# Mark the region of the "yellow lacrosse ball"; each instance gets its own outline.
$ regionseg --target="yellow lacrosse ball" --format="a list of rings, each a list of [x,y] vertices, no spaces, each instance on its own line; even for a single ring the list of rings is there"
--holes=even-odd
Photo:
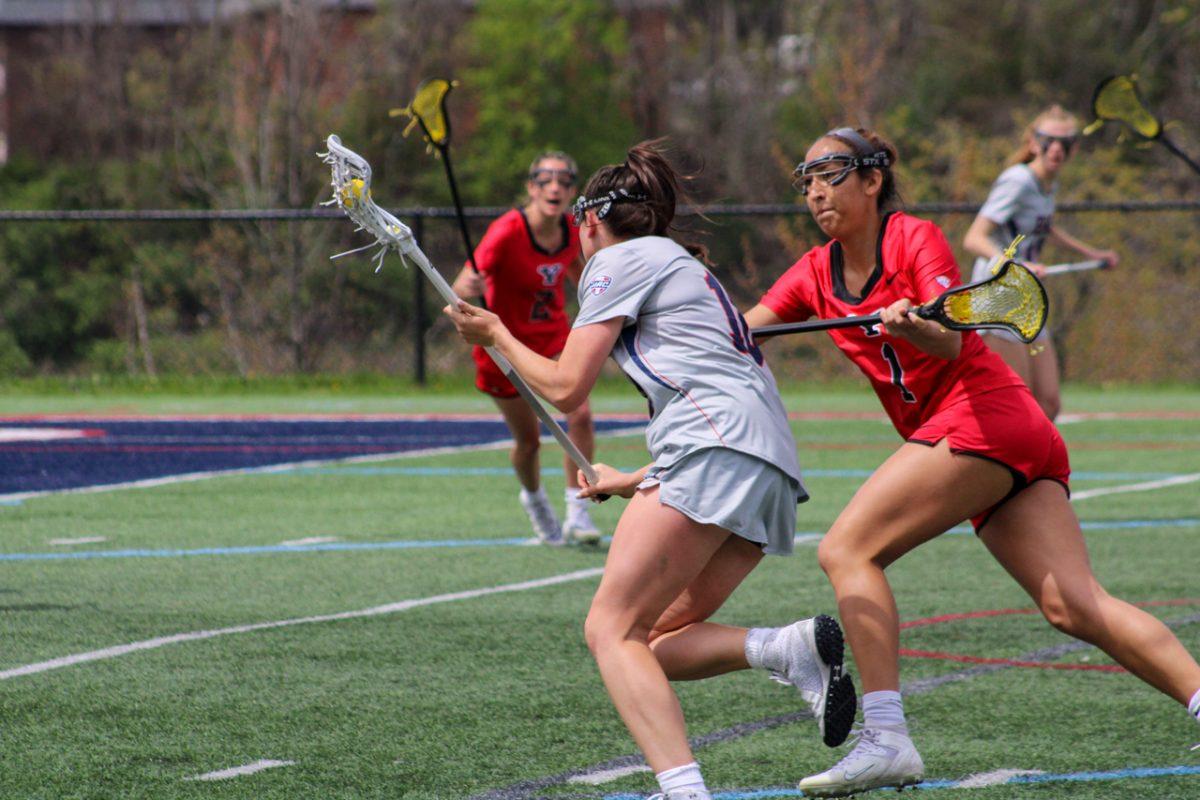
[[[340,191],[342,205],[347,208],[353,208],[355,200],[359,200],[363,199],[364,186],[364,181],[358,178],[354,178],[344,187]]]

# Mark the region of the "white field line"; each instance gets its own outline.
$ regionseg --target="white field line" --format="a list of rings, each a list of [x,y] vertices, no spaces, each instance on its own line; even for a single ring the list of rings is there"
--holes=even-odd
[[[1015,777],[1046,774],[1043,770],[1008,769],[1001,769],[982,773],[974,774],[954,784],[954,788],[984,788],[1004,784]]]
[[[148,488],[221,477],[266,474],[338,464],[357,464],[476,451],[494,450],[509,447],[514,442],[511,438],[483,444],[439,447],[408,451],[400,451],[332,459],[315,459],[256,467],[196,472],[132,481],[72,488],[0,494],[0,502],[16,502],[44,496],[68,494],[86,494],[127,489]],[[644,424],[598,432],[597,438],[616,437],[644,431]],[[542,443],[556,443],[552,436],[547,435],[541,438]]]
[[[82,544],[101,543],[107,541],[107,538],[103,536],[88,536],[90,537],[67,538],[55,538],[46,541],[49,545],[63,546]]]
[[[1079,492],[1073,492],[1070,498],[1074,501],[1089,499],[1096,497],[1122,493],[1149,491],[1161,488],[1188,484],[1200,481],[1200,473],[1192,473],[1154,481],[1098,488]]]
[[[599,785],[616,780],[620,778],[639,773],[652,771],[651,767],[644,765],[634,765],[630,766],[595,772],[571,777],[567,779],[567,783],[578,783],[594,785]]]
[[[263,759],[244,765],[207,773],[200,775],[184,778],[187,781],[217,781],[256,773],[271,768],[293,765],[297,762]]]
[[[230,635],[314,623],[370,617],[401,612],[420,607],[505,593],[529,590],[592,578],[601,574],[604,568],[590,568],[549,577],[516,583],[402,601],[355,611],[266,622],[219,629],[196,631],[171,635],[70,655],[0,671],[0,681],[88,662],[110,659],[140,651],[149,650],[169,645]]]
[[[292,547],[336,542],[340,540],[338,536],[313,536],[279,542],[279,546]]]

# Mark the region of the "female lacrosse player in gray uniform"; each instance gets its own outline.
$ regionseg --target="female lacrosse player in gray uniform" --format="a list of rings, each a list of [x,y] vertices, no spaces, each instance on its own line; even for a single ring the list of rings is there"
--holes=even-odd
[[[604,574],[585,623],[585,636],[615,706],[651,765],[667,800],[705,800],[709,795],[688,743],[681,709],[668,680],[692,680],[752,667],[768,669],[777,680],[794,685],[813,708],[827,745],[834,746],[847,738],[856,703],[852,682],[842,671],[842,640],[839,625],[825,615],[780,628],[741,629],[706,621],[766,554],[789,554],[793,545],[797,504],[805,499],[794,439],[773,376],[721,285],[693,254],[666,236],[675,214],[678,178],[653,142],[632,147],[624,163],[603,168],[593,175],[576,207],[586,265],[579,287],[580,310],[559,361],[542,357],[517,342],[495,315],[464,303],[446,311],[467,342],[499,348],[531,386],[561,410],[571,410],[587,396],[609,354],[649,400],[651,417],[646,436],[653,463],[631,474],[597,463],[598,482],[581,490],[585,496],[618,495],[631,499],[616,527]]]
[[[991,275],[991,266],[1014,238],[1024,236],[1016,251],[1016,258],[1041,275],[1041,253],[1046,239],[1051,238],[1091,259],[1100,259],[1115,267],[1119,258],[1114,251],[1096,249],[1068,234],[1053,223],[1058,174],[1077,147],[1079,132],[1076,118],[1056,104],[1039,114],[1026,131],[1020,149],[1014,155],[1011,164],[996,180],[964,239],[965,248],[978,257],[973,267],[972,281],[984,280]],[[1050,419],[1054,420],[1061,408],[1058,359],[1047,327],[1041,333],[1032,349],[1010,333],[1003,331],[986,331],[984,339],[1024,381]]]

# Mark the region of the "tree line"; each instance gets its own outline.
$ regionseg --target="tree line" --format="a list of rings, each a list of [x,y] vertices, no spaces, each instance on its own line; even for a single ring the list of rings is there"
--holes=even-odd
[[[981,201],[1032,116],[1048,103],[1060,102],[1087,122],[1092,87],[1107,74],[1137,71],[1151,107],[1177,124],[1170,135],[1193,151],[1200,138],[1200,5],[1194,1],[878,0],[607,2],[600,0],[481,0],[475,4],[393,0],[364,15],[293,0],[234,21],[149,30],[117,26],[66,26],[29,33],[35,57],[24,72],[36,88],[19,116],[38,131],[0,170],[0,204],[9,209],[304,208],[328,196],[328,175],[314,155],[328,133],[337,132],[376,167],[376,197],[391,206],[444,206],[451,200],[441,167],[387,110],[406,104],[422,79],[438,75],[460,80],[450,99],[455,164],[467,204],[493,206],[518,202],[527,163],[543,149],[566,149],[588,173],[642,138],[668,136],[676,159],[694,177],[689,192],[701,203],[795,203],[788,173],[816,135],[843,123],[874,127],[898,145],[901,192],[906,201]],[[411,350],[403,346],[415,308],[411,281],[394,265],[377,277],[363,263],[332,266],[326,256],[358,243],[346,226],[323,222],[249,221],[190,223],[4,223],[0,233],[0,374],[81,372],[260,374],[407,370]],[[1200,365],[1200,323],[1171,321],[1159,306],[1200,299],[1192,265],[1200,258],[1195,212],[1157,215],[1078,215],[1063,222],[1093,242],[1120,247],[1127,269],[1051,290],[1070,326],[1061,329],[1071,378],[1188,379]],[[1160,151],[1121,140],[1111,125],[1089,140],[1064,175],[1060,201],[1196,198],[1198,181]],[[705,236],[721,276],[746,303],[821,236],[802,216],[686,221]],[[448,273],[465,257],[449,225],[428,225],[425,248]],[[821,375],[840,370],[818,342],[794,342],[797,370]],[[465,364],[442,326],[434,324],[435,368],[456,369]],[[1114,325],[1102,309],[1119,303],[1142,314]],[[968,219],[943,218],[956,248]]]

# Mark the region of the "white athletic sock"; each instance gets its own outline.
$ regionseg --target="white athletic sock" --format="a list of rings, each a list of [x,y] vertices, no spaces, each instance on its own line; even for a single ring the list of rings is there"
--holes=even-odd
[[[591,503],[589,499],[579,497],[579,488],[567,486],[564,492],[564,498],[568,511],[574,507],[581,507],[586,509]]]
[[[862,703],[865,727],[872,728],[885,728],[902,732],[907,735],[908,731],[904,714],[901,694],[897,691],[886,690],[866,693],[862,695]]]
[[[692,762],[682,766],[666,770],[655,775],[664,794],[668,794],[673,791],[680,792],[684,790],[707,793],[707,789],[697,762]]]
[[[1188,705],[1189,713],[1193,715],[1200,722],[1200,690],[1197,690],[1195,694],[1192,697]]]
[[[520,496],[523,501],[526,501],[535,498],[549,502],[546,495],[544,486],[539,486],[538,489],[531,491],[523,487],[520,492]]]
[[[745,656],[751,668],[760,669],[782,669],[783,664],[768,664],[763,662],[766,655],[766,647],[778,632],[779,628],[750,628],[747,633],[744,648]]]

